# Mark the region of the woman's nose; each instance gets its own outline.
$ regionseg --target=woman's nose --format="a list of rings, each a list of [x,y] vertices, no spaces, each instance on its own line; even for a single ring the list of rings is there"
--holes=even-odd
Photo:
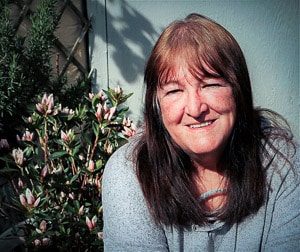
[[[194,92],[191,94],[187,96],[186,103],[186,112],[189,116],[194,117],[198,117],[203,113],[208,111],[209,107],[204,96],[200,94],[201,90],[200,92]]]

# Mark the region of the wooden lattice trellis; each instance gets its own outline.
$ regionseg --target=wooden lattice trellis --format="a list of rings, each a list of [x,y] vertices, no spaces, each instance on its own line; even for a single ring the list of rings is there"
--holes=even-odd
[[[88,54],[88,32],[90,25],[90,20],[87,19],[86,14],[86,0],[57,0],[57,9],[60,18],[58,27],[54,34],[56,38],[53,52],[52,63],[60,77],[66,74],[69,83],[73,83],[84,75],[87,75],[89,71]],[[28,17],[36,8],[40,1],[38,0],[24,0],[22,1],[12,1],[10,6],[13,25],[16,30],[16,34],[26,35],[30,27],[30,22]]]

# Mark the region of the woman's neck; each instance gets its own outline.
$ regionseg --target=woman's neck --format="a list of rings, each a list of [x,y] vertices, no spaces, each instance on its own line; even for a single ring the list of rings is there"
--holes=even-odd
[[[217,189],[222,189],[226,188],[226,177],[223,171],[221,171],[214,169],[201,168],[197,168],[197,172],[195,176],[197,185],[197,188],[199,188],[201,193],[205,192],[206,191]]]
[[[196,166],[196,173],[194,177],[195,184],[198,195],[201,195],[205,193],[210,191],[219,189],[226,190],[227,186],[227,179],[225,175],[225,173],[223,169],[215,169],[204,168],[201,166]],[[225,204],[226,200],[226,195],[225,193],[221,193],[219,194],[215,194],[210,197],[209,197],[202,202],[206,206],[208,210],[213,210],[217,209],[221,207]]]

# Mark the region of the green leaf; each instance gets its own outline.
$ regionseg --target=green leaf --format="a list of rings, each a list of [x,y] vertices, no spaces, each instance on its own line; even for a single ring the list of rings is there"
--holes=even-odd
[[[80,204],[78,200],[74,200],[74,204],[77,209],[81,208],[80,207]]]
[[[101,159],[98,159],[96,162],[96,169],[98,169],[102,167],[103,163]]]
[[[20,171],[18,169],[8,168],[1,168],[0,171],[0,173],[7,173]]]
[[[83,140],[85,141],[87,145],[91,146],[92,144],[90,137],[91,136],[86,135],[88,134],[82,133]]]
[[[71,185],[76,179],[77,181],[77,179],[79,176],[79,174],[76,174],[71,178],[70,183]]]
[[[67,153],[69,152],[63,151],[59,151],[61,152],[56,152],[52,153],[49,157],[49,159],[54,159],[62,157],[69,154]]]

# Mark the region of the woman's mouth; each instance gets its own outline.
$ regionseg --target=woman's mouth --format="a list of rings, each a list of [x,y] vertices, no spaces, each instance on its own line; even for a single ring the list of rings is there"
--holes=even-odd
[[[202,123],[197,124],[189,125],[190,128],[200,128],[208,126],[214,122],[212,119],[211,121],[207,121]]]

